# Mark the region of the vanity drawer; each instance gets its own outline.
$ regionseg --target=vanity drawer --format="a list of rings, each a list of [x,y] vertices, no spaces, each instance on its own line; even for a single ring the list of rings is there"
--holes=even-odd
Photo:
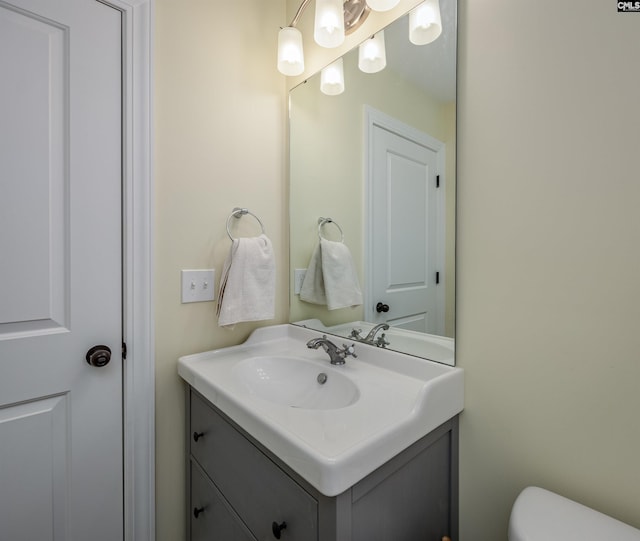
[[[263,453],[196,394],[191,393],[191,453],[220,491],[258,539],[274,539],[271,525],[286,522],[286,529],[282,533],[282,540],[311,541],[317,540],[317,501],[286,474]],[[193,434],[198,434],[197,441]]]
[[[256,541],[249,531],[229,507],[220,493],[202,471],[198,465],[191,461],[191,499],[190,503],[191,541]]]

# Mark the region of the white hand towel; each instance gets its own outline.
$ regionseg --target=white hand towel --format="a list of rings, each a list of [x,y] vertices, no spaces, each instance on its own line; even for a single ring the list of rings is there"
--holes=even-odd
[[[300,291],[300,300],[315,304],[323,305],[327,304],[322,268],[322,263],[320,243],[315,248],[310,260],[307,270],[304,276]]]
[[[224,264],[219,290],[218,303],[218,326],[232,328],[237,323],[245,321],[257,321],[275,318],[275,260],[271,242],[265,234],[258,237],[234,239],[228,256]]]
[[[333,310],[362,304],[362,294],[351,254],[347,246],[343,243],[321,239],[319,245],[314,251],[301,288],[300,299],[304,301],[319,304],[326,304],[329,310]]]
[[[320,243],[322,255],[322,270],[328,309],[332,310],[345,307],[361,305],[363,301],[360,287],[352,257],[349,249],[344,243],[321,239]]]

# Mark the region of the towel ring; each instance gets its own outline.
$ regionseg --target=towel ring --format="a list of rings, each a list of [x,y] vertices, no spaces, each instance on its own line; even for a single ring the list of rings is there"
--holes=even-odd
[[[261,228],[263,234],[265,234],[265,228],[262,222],[255,214],[244,208],[235,207],[232,212],[227,219],[226,223],[226,227],[227,233],[229,237],[232,241],[237,240],[231,235],[230,228],[230,223],[232,218],[240,219],[243,216],[248,214],[255,218],[258,222]]]
[[[344,242],[344,234],[342,229],[337,222],[330,218],[319,217],[318,220],[318,235],[320,239],[329,240],[322,236],[322,227],[326,224],[331,223],[335,225],[338,229],[340,233],[341,237],[340,242]]]

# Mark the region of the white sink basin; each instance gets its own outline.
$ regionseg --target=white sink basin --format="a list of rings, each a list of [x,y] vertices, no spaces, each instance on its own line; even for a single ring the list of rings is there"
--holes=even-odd
[[[356,402],[359,397],[359,390],[353,381],[338,371],[301,358],[269,356],[259,356],[240,361],[233,369],[233,374],[247,389],[251,394],[273,403],[293,408],[326,410],[344,408]]]
[[[392,351],[360,344],[354,345],[359,358],[348,357],[344,365],[334,367],[325,351],[306,348],[307,340],[321,336],[319,332],[292,325],[280,325],[257,329],[244,344],[180,358],[178,368],[180,376],[202,395],[322,493],[334,497],[352,486],[413,443],[462,411],[464,379],[461,369]],[[317,382],[320,373],[328,375],[324,385]]]

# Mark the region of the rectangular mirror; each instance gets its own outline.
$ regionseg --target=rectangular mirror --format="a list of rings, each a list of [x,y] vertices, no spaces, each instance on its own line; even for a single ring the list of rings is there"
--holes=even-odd
[[[353,341],[359,341],[454,365],[455,313],[456,73],[456,0],[439,0],[442,32],[431,44],[415,45],[409,41],[409,13],[384,28],[385,68],[373,74],[359,70],[359,46],[343,56],[344,90],[335,96],[322,93],[320,72],[290,92],[290,321]],[[350,306],[329,309],[335,296],[345,299]],[[355,278],[349,273],[351,264],[355,270]],[[303,296],[299,291],[304,280]]]

